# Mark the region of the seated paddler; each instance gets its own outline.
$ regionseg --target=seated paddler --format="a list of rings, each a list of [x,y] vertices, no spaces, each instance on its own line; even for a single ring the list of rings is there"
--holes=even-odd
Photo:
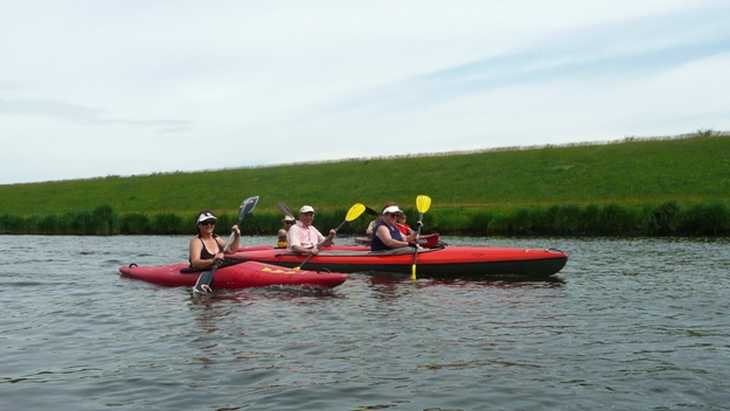
[[[295,224],[296,219],[292,216],[287,215],[283,217],[282,222],[282,228],[279,229],[277,235],[277,242],[275,248],[279,249],[283,249],[288,248],[288,232],[291,227]]]
[[[411,246],[415,243],[416,234],[412,233],[406,236],[401,233],[396,223],[399,214],[403,214],[397,205],[391,205],[383,209],[381,216],[374,229],[371,244],[371,251],[379,251]]]
[[[330,230],[327,237],[324,237],[318,229],[313,226],[315,211],[313,207],[309,205],[303,205],[299,211],[299,217],[295,224],[290,227],[287,234],[288,250],[303,255],[317,255],[321,247],[325,247],[333,244],[333,240],[336,234],[334,229]]]
[[[222,238],[215,234],[215,227],[217,220],[216,216],[209,210],[202,210],[196,219],[197,233],[189,242],[189,260],[191,268],[199,270],[209,269],[223,260],[224,256],[224,251],[235,251],[238,249],[240,240],[240,231],[237,225],[232,226],[231,229],[234,234],[234,240],[228,250],[223,250],[225,242]]]

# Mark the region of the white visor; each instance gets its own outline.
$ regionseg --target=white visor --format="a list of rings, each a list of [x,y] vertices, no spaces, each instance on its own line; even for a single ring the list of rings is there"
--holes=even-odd
[[[398,213],[402,213],[402,212],[397,205],[393,205],[385,208],[382,213],[383,215],[386,214],[390,213],[394,214]]]
[[[208,212],[204,212],[199,215],[199,216],[197,220],[197,224],[199,224],[205,221],[210,221],[208,220],[216,221],[217,219],[212,213]]]

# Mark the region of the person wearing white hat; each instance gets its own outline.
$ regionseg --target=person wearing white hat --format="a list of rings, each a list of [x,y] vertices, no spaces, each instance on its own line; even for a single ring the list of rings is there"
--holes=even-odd
[[[315,211],[313,207],[309,205],[305,205],[300,208],[298,221],[290,227],[287,234],[288,250],[305,255],[317,255],[320,248],[331,245],[336,233],[334,229],[330,230],[326,238],[313,225]]]
[[[282,219],[282,223],[283,227],[278,230],[277,239],[277,243],[275,248],[283,249],[284,248],[288,248],[288,241],[287,239],[288,231],[291,227],[296,221],[294,217],[287,215]]]
[[[382,212],[382,216],[374,228],[372,237],[371,246],[371,251],[378,251],[410,246],[415,240],[415,233],[410,234],[404,238],[396,224],[398,215],[403,213],[397,205],[388,205]]]
[[[197,216],[196,223],[198,233],[190,240],[189,247],[189,258],[190,266],[195,269],[200,270],[211,268],[217,261],[222,260],[224,256],[224,252],[223,248],[225,243],[223,239],[214,234],[217,217],[209,210],[204,210]],[[238,225],[233,225],[232,230],[235,236],[233,241],[228,251],[234,251],[238,249],[240,240],[240,231]]]

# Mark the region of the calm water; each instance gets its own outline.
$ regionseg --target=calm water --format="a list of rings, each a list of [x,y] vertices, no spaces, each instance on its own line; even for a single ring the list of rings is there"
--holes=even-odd
[[[560,276],[565,282],[502,282],[409,280],[356,274],[332,292],[277,288],[222,292],[206,303],[192,301],[187,288],[164,288],[118,277],[117,266],[131,262],[146,264],[185,260],[186,237],[80,237],[0,236],[0,410],[203,409],[341,410],[604,409],[636,410],[727,409],[730,399],[730,240],[677,240],[477,239],[447,238],[448,243],[533,247],[552,246],[568,251],[572,257]],[[273,242],[273,238],[247,238],[246,243]]]

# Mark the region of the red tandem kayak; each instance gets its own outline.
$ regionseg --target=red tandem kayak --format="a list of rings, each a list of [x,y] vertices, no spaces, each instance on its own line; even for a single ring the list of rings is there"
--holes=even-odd
[[[232,289],[278,285],[300,285],[330,288],[342,284],[347,278],[347,274],[337,273],[321,273],[303,270],[293,270],[282,267],[250,261],[222,267],[215,272],[213,287],[218,288]],[[193,286],[201,272],[185,272],[189,265],[188,263],[173,264],[156,266],[139,266],[133,265],[120,267],[119,270],[122,276],[137,279],[164,286]]]
[[[421,276],[446,277],[473,276],[489,278],[533,278],[548,277],[558,272],[565,266],[568,256],[563,251],[552,249],[537,249],[447,246],[442,248],[419,250],[417,262],[417,273]],[[335,246],[321,250],[319,255],[313,257],[302,267],[311,270],[324,270],[340,272],[383,272],[410,273],[413,260],[413,248],[408,247],[387,251],[371,252],[368,248],[360,246]],[[256,261],[290,267],[298,266],[305,260],[303,256],[291,253],[284,249],[269,248],[264,250],[242,250],[228,256],[233,259]]]

